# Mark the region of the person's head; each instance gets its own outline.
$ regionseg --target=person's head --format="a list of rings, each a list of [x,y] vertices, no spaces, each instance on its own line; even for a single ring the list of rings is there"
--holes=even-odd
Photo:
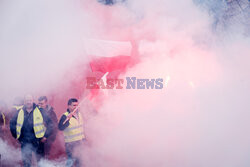
[[[24,98],[24,106],[28,109],[32,109],[33,107],[33,101],[34,103],[33,96],[31,95],[25,95]]]
[[[47,102],[48,100],[46,96],[42,96],[38,98],[38,103],[39,107],[45,109],[47,106]]]
[[[68,100],[68,108],[70,111],[71,113],[78,105],[78,100],[76,98],[72,98]]]

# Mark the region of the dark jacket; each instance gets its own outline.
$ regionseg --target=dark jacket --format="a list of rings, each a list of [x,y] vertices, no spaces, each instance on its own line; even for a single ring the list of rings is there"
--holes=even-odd
[[[29,114],[27,111],[25,107],[23,107],[24,113],[24,120],[23,125],[21,129],[21,134],[18,140],[22,143],[23,142],[31,143],[36,141],[40,141],[41,139],[42,138],[37,139],[33,128],[33,112],[36,107],[37,107],[36,104],[33,104],[33,109]],[[52,121],[43,110],[44,109],[40,109],[46,127],[46,131],[44,137],[48,138],[51,134],[52,133],[53,123]],[[11,120],[10,123],[10,129],[13,137],[15,138],[17,137],[16,132],[16,127],[18,114],[20,110],[18,110],[14,115]]]
[[[54,108],[49,105],[48,105],[44,111],[45,111],[48,116],[52,121],[53,127],[51,129],[51,134],[48,139],[49,141],[53,142],[56,138],[56,137],[58,130],[57,126],[58,122],[58,121],[55,111],[54,113]]]

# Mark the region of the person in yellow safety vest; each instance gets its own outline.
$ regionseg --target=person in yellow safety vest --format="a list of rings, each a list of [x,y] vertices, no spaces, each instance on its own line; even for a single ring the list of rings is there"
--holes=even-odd
[[[73,112],[78,106],[78,100],[74,98],[72,98],[68,100],[68,108],[66,112],[61,116],[58,126],[59,130],[63,131],[65,143],[65,150],[67,155],[67,159],[66,166],[69,167],[73,166],[75,163],[76,167],[80,167],[82,164],[80,157],[74,154],[75,149],[80,147],[85,137],[83,129],[83,119],[81,114],[79,110],[78,109],[73,114]]]
[[[30,167],[32,163],[32,152],[34,152],[36,156],[37,161],[39,161],[43,156],[44,158],[44,143],[46,140],[51,134],[51,130],[53,126],[51,119],[47,116],[43,110],[38,108],[38,107],[33,101],[33,97],[30,95],[26,95],[24,98],[24,106],[15,113],[10,122],[10,129],[13,136],[15,138],[21,143],[21,149],[23,164],[24,167]]]

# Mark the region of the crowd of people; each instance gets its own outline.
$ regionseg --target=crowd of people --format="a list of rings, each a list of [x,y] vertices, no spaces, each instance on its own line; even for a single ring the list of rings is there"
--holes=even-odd
[[[83,127],[83,120],[82,115],[79,110],[78,101],[76,98],[70,98],[68,101],[68,108],[58,121],[56,113],[54,112],[54,108],[48,104],[48,100],[46,96],[42,96],[37,99],[38,103],[36,104],[32,95],[27,95],[23,98],[15,98],[14,103],[9,112],[6,112],[7,108],[4,102],[0,102],[0,137],[2,140],[6,140],[6,132],[9,131],[18,144],[21,149],[22,163],[24,167],[28,167],[32,166],[32,153],[34,154],[38,167],[40,159],[48,159],[52,148],[52,143],[55,141],[58,131],[59,130],[63,132],[65,144],[65,152],[67,156],[66,166],[68,167],[75,166],[82,166],[81,158],[74,153],[75,149],[81,145],[85,138]]]

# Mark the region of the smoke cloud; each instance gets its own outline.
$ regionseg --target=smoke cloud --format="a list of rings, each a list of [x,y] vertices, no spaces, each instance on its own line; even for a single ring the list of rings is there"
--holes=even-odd
[[[85,50],[89,39],[131,42],[131,46],[137,46],[137,50],[129,55],[137,60],[135,64],[119,75],[118,78],[134,77],[145,79],[164,78],[164,89],[143,89],[99,90],[101,96],[95,101],[88,101],[81,106],[85,120],[85,130],[87,139],[80,152],[85,166],[92,167],[100,166],[119,167],[135,166],[142,167],[160,166],[185,167],[201,167],[222,166],[228,167],[249,166],[248,156],[250,147],[250,136],[247,129],[250,125],[248,120],[250,107],[247,100],[250,92],[249,46],[250,42],[246,25],[245,15],[249,12],[247,5],[243,6],[245,10],[237,14],[236,18],[243,18],[241,22],[236,22],[232,19],[222,19],[230,13],[225,4],[207,1],[178,1],[161,0],[149,1],[141,0],[120,2],[110,6],[106,6],[95,1],[36,1],[10,2],[2,0],[0,4],[0,53],[2,57],[0,69],[1,82],[0,86],[1,98],[10,101],[14,97],[30,91],[36,95],[53,93],[55,97],[54,102],[58,117],[66,110],[66,101],[70,96],[81,93],[78,97],[84,97],[89,90],[84,90],[82,80],[85,76],[92,75],[88,66],[92,57]],[[59,155],[54,160],[42,161],[43,166],[59,166],[64,164],[58,160],[64,155]],[[59,133],[57,146],[63,150],[63,138]],[[97,45],[96,50],[101,49],[99,45],[93,43],[92,50]],[[97,111],[92,111],[100,101]],[[214,13],[208,12],[217,7]],[[246,0],[245,5],[250,3]]]

